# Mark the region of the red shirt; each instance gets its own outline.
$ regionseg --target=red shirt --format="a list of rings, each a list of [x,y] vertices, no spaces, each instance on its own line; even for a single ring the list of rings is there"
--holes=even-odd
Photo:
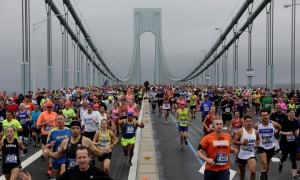
[[[10,110],[16,113],[18,110],[18,105],[16,104],[11,104],[13,105],[8,104],[6,107],[7,110]]]

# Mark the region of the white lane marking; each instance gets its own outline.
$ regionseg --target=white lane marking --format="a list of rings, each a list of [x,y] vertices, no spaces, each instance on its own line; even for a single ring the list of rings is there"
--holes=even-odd
[[[237,171],[230,169],[229,168],[230,174],[230,180],[232,180],[236,174],[237,172]],[[200,173],[203,174],[204,174],[205,168],[206,161],[205,163],[204,161],[204,163],[199,170]]]
[[[274,162],[279,162],[281,160],[279,158],[273,157],[272,157],[271,161]]]
[[[40,150],[34,154],[25,160],[26,161],[21,162],[22,169],[24,169],[26,167],[38,158],[39,158],[42,152],[42,150]],[[0,180],[5,180],[5,178],[3,174],[0,178]]]

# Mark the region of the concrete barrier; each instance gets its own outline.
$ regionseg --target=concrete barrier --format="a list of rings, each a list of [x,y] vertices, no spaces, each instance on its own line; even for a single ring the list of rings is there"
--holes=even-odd
[[[151,118],[150,113],[151,111],[149,102],[148,98],[148,94],[144,94],[144,98],[146,97],[147,98],[143,100],[142,107],[139,119],[139,121],[143,121],[143,122],[145,126],[143,129],[138,129],[136,135],[136,142],[134,152],[133,161],[132,159],[133,166],[130,167],[130,171],[129,173],[128,180],[157,180],[159,179],[158,172],[155,148],[153,137],[153,131]]]

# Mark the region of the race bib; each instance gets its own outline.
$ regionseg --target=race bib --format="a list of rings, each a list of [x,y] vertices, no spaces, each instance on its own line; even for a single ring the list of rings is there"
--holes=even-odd
[[[170,109],[170,104],[163,104],[163,108],[166,109]]]
[[[17,155],[15,154],[5,154],[5,163],[17,163]]]
[[[300,108],[299,107],[299,105],[296,105],[296,109]],[[0,120],[1,122],[1,118]]]
[[[68,117],[66,117],[66,122],[70,122],[70,118]]]
[[[227,113],[230,112],[230,108],[226,107],[228,108],[225,108],[225,112]]]
[[[118,117],[118,114],[113,114],[112,118],[115,119],[119,118]]]
[[[266,144],[274,142],[273,141],[272,136],[262,136],[261,139],[262,140],[262,144]]]
[[[270,107],[270,104],[265,104],[265,107],[268,108]]]
[[[93,124],[92,119],[93,118],[89,118],[85,119],[85,124]]]
[[[162,100],[162,98],[158,98],[158,100]]]
[[[187,121],[180,121],[180,124],[187,124]]]
[[[239,129],[240,128],[234,128],[234,133],[237,133]]]
[[[179,99],[177,98],[179,97],[175,97],[175,100]]]
[[[211,130],[214,130],[213,124],[212,122],[209,126],[210,131]]]
[[[4,119],[4,117],[2,116],[0,116],[0,121],[1,123]]]
[[[244,104],[248,104],[248,101],[245,101]]]
[[[101,140],[100,146],[101,148],[105,148],[107,146],[108,142],[108,140]]]
[[[20,120],[20,124],[26,124],[26,119],[25,118],[21,118]]]
[[[253,152],[254,150],[254,144],[250,143],[252,144],[247,143],[249,144],[243,145],[243,149],[244,151]]]
[[[174,101],[176,99],[172,98],[171,97],[171,101]]]
[[[134,133],[134,127],[132,126],[128,126],[126,129],[126,133]]]
[[[68,158],[68,169],[69,169],[77,165],[77,163],[75,159]]]
[[[217,153],[216,156],[216,165],[226,165],[228,161],[228,155],[227,154],[223,154]]]
[[[209,111],[209,107],[207,106],[206,105],[203,109],[205,110],[203,111],[207,111],[205,112]]]
[[[126,112],[121,112],[122,116],[126,116]]]
[[[53,128],[53,126],[51,125],[45,125],[45,131],[48,132],[52,130]]]
[[[295,140],[295,136],[293,135],[289,136],[286,136],[286,140],[289,142],[293,142]]]

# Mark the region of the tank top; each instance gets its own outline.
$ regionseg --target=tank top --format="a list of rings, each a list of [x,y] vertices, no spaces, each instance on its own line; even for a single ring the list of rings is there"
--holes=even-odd
[[[181,110],[183,109],[179,109],[178,112],[179,126],[183,127],[187,127],[188,125],[189,114],[189,110],[186,108],[185,109]]]
[[[127,107],[125,106],[121,106],[121,110],[120,108],[121,112],[121,117],[127,117],[126,110],[127,112]]]
[[[163,109],[170,109],[170,100],[168,99],[163,99]]]
[[[134,112],[135,114],[135,110],[134,106],[130,107],[128,105],[127,110],[129,112],[133,112],[133,115],[135,115]]]
[[[77,143],[73,144],[71,142],[71,138],[69,138],[66,149],[65,151],[67,160],[66,161],[66,169],[69,169],[77,165],[76,158],[75,159],[76,155],[76,148],[80,146],[82,146],[82,137],[84,136],[81,136]]]
[[[243,126],[243,135],[240,140],[240,142],[242,142],[246,139],[248,139],[248,143],[245,145],[240,145],[239,148],[238,158],[240,159],[247,160],[251,158],[251,157],[255,157],[255,153],[254,149],[256,138],[255,130],[252,127],[252,133],[250,134],[249,135]]]
[[[242,129],[242,123],[243,123],[241,118],[240,117],[238,121],[237,122],[235,118],[233,121],[233,130],[234,128],[233,136],[233,138],[241,127]]]
[[[19,147],[18,140],[14,138],[13,142],[11,143],[8,142],[7,139],[4,139],[4,144],[2,148],[3,158],[2,163],[2,167],[9,168],[13,168],[21,164],[20,162],[19,155]],[[27,112],[26,110],[25,112]]]
[[[213,118],[214,118],[211,114],[207,115],[209,116],[207,121],[206,122],[206,126],[209,127],[210,131],[204,130],[207,132],[212,132],[214,130],[213,123]]]
[[[119,114],[118,115],[119,109],[118,108],[116,109],[112,109],[112,120],[116,120],[118,118]]]
[[[129,124],[127,119],[126,122],[123,127],[123,132],[122,130],[123,135],[122,133],[124,139],[129,139],[134,137],[135,135],[136,130],[136,126],[134,122],[131,123],[133,124]]]
[[[98,141],[98,142],[101,141],[101,144],[96,147],[101,150],[105,150],[106,146],[108,145],[106,144],[111,144],[111,139],[110,132],[108,129],[106,134],[102,133],[101,129],[99,132]],[[110,151],[111,153],[111,148]]]
[[[260,139],[260,143],[259,146],[265,149],[270,149],[274,147],[275,147],[276,144],[274,135],[275,131],[275,129],[272,123],[272,120],[269,120],[269,124],[267,126],[263,126],[262,123],[262,121],[259,121],[258,127],[258,131]]]
[[[24,127],[25,127],[29,125],[26,120],[29,118],[27,112],[27,111],[22,112],[22,114],[19,110],[18,112],[18,119],[19,121],[23,128]]]

